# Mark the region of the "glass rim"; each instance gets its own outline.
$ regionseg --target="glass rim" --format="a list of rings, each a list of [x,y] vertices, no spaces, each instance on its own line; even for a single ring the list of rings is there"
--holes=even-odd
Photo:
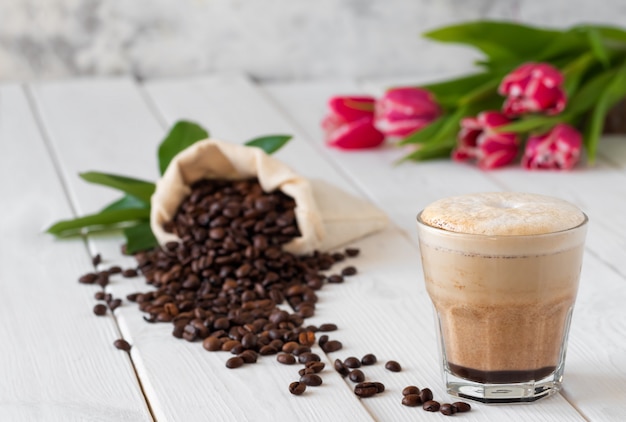
[[[542,237],[548,237],[566,233],[568,232],[575,231],[585,226],[589,221],[587,214],[582,211],[581,212],[584,218],[582,222],[575,226],[566,229],[544,233],[530,234],[522,234],[518,235],[514,234],[510,235],[485,234],[475,233],[457,232],[429,225],[420,218],[425,209],[422,209],[416,216],[417,223],[422,226],[429,229],[442,234],[448,234],[454,236],[461,236],[474,237],[482,239],[499,239],[497,238],[510,239],[514,238],[523,239]]]

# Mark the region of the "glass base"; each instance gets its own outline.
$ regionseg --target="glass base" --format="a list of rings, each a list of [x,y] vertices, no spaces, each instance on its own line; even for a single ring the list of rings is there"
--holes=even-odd
[[[563,367],[561,366],[551,374],[539,380],[532,380],[523,382],[498,384],[480,383],[462,378],[455,375],[446,368],[444,370],[444,380],[448,394],[459,397],[489,404],[533,402],[540,399],[557,393],[561,388]]]

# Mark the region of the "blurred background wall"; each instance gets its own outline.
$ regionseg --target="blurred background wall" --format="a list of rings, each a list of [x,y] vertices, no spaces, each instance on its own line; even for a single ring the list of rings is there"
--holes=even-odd
[[[221,71],[241,71],[263,80],[354,76],[358,77],[403,76],[419,73],[469,69],[475,54],[468,50],[432,43],[420,38],[422,32],[445,24],[479,18],[505,19],[540,25],[563,27],[582,22],[593,22],[626,25],[626,0],[0,0],[0,81],[67,78],[77,76],[131,74],[139,78],[192,75]]]

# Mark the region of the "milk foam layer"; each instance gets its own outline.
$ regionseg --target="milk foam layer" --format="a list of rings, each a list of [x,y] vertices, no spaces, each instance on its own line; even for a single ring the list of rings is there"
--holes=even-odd
[[[569,229],[582,224],[585,220],[585,216],[577,207],[570,203],[559,199],[536,194],[512,192],[492,192],[490,193],[477,193],[441,199],[426,207],[421,214],[421,220],[427,225],[445,230],[459,233],[489,235],[532,235],[552,233]]]

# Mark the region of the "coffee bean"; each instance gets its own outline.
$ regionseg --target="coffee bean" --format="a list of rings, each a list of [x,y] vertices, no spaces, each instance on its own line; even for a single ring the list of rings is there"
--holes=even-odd
[[[420,394],[420,390],[418,387],[414,386],[406,386],[402,391],[402,395],[407,396],[405,395],[414,394]]]
[[[132,294],[128,294],[126,297],[127,300],[132,302],[136,302],[139,295],[139,293],[130,293]]]
[[[81,276],[78,281],[83,284],[94,284],[96,281],[98,276],[94,273],[88,273]]]
[[[226,367],[232,369],[241,367],[244,363],[244,362],[243,358],[237,356],[229,358],[226,362]]]
[[[131,346],[126,340],[122,339],[116,339],[113,344],[117,349],[129,352],[131,348]]]
[[[390,371],[395,372],[400,372],[401,370],[402,369],[400,364],[396,361],[390,360],[392,361],[388,361],[385,365],[385,368]]]
[[[272,346],[268,345],[261,347],[259,351],[259,354],[263,356],[270,355],[278,353],[278,349]]]
[[[244,363],[249,364],[256,363],[258,358],[257,353],[252,350],[245,350],[238,356],[243,359]]]
[[[364,373],[360,370],[359,369],[355,369],[351,371],[350,372],[348,376],[348,377],[352,382],[359,383],[364,381],[365,377]]]
[[[353,266],[349,266],[342,269],[341,274],[343,276],[351,276],[356,274],[357,273],[357,269]]]
[[[336,284],[343,283],[344,280],[342,276],[340,275],[335,274],[330,276],[329,276],[327,280],[330,283]]]
[[[325,353],[332,353],[342,349],[343,346],[341,342],[337,340],[330,340],[320,346]]]
[[[320,336],[318,341],[318,345],[323,348],[323,347],[329,340],[329,336],[327,335],[323,335],[321,336]]]
[[[307,374],[303,375],[300,379],[300,382],[305,384],[308,386],[318,386],[322,384],[322,378],[318,375],[313,373],[311,374]]]
[[[294,341],[289,341],[291,342],[284,343],[283,348],[282,346],[282,351],[286,353],[291,353],[295,350],[300,347],[300,344]]]
[[[379,382],[373,382],[373,383],[376,387],[378,391],[378,393],[380,393],[384,392],[385,388],[384,384],[383,384]]]
[[[363,398],[371,397],[379,393],[379,387],[375,383],[369,382],[362,382],[364,383],[359,383],[355,386],[354,391],[355,394],[360,397]]]
[[[377,361],[377,359],[375,355],[370,353],[371,354],[367,354],[362,357],[361,360],[362,365],[374,365]]]
[[[455,407],[448,403],[442,403],[439,410],[439,412],[447,416],[453,415],[455,412]]]
[[[299,343],[306,346],[312,346],[315,342],[315,334],[311,331],[304,331],[299,334],[298,339]]]
[[[301,354],[298,356],[298,361],[305,364],[309,362],[315,361],[319,362],[321,360],[320,356],[314,353],[310,352],[306,352]]]
[[[108,302],[109,308],[113,311],[119,307],[122,303],[121,299],[117,298],[116,299],[112,299],[112,300]]]
[[[298,373],[301,377],[302,376],[309,374],[313,374],[316,372],[311,368],[303,368],[298,371]]]
[[[336,359],[334,362],[334,368],[338,373],[344,377],[345,377],[350,373],[350,369],[346,367],[340,359]]]
[[[361,363],[360,360],[355,357],[349,357],[345,359],[343,363],[344,365],[345,366],[349,368],[357,368],[361,367]]]
[[[402,399],[402,405],[406,406],[413,407],[419,406],[422,402],[419,395],[417,394],[407,394],[409,395],[404,395]]]
[[[277,361],[283,364],[290,365],[294,364],[296,363],[296,359],[293,355],[285,353],[282,353],[277,355]]]
[[[302,355],[300,354],[311,352],[311,348],[308,346],[300,345],[293,350],[292,353],[297,356]]]
[[[424,402],[422,408],[426,411],[431,412],[435,412],[439,411],[440,407],[440,403],[436,401],[432,400],[431,400]]]
[[[451,404],[456,408],[459,413],[467,412],[471,410],[471,406],[469,403],[463,402],[455,402]]]
[[[433,395],[432,391],[428,388],[423,388],[420,392],[419,394],[421,399],[423,403],[433,400]]]
[[[291,394],[296,395],[300,395],[304,393],[306,389],[306,384],[305,384],[301,382],[292,382],[289,386],[289,390]]]
[[[221,349],[222,344],[220,340],[216,337],[208,337],[204,339],[202,344],[205,349],[209,351],[216,351]],[[181,335],[182,337],[182,333],[181,331]]]
[[[122,272],[122,268],[121,267],[116,265],[117,266],[113,266],[108,269],[108,273],[112,275],[114,274],[118,274]]]
[[[323,323],[325,324],[321,324],[318,328],[319,331],[324,332],[328,332],[337,330],[337,325],[332,323]]]
[[[312,369],[314,373],[318,373],[322,371],[325,367],[325,363],[320,361],[310,361],[305,364],[305,368],[310,369]]]
[[[101,256],[98,252],[92,259],[92,265],[95,266],[99,265],[102,261]]]
[[[98,304],[94,306],[93,310],[94,314],[98,316],[102,316],[106,314],[107,310],[107,307],[103,304]]]
[[[344,252],[349,257],[355,257],[359,255],[360,250],[355,248],[346,248]]]
[[[134,269],[127,269],[122,272],[122,276],[126,278],[130,278],[137,277],[138,275],[137,271]]]
[[[104,300],[105,298],[105,292],[101,290],[95,292],[94,297],[96,300]]]

